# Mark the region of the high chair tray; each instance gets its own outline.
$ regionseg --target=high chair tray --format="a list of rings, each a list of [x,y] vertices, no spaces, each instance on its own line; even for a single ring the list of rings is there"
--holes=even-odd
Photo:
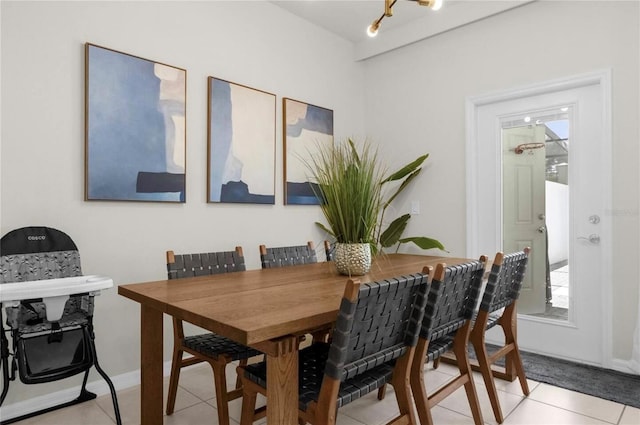
[[[0,302],[5,303],[13,301],[19,301],[27,299],[44,298],[62,297],[70,295],[98,291],[113,287],[113,281],[111,278],[94,275],[63,278],[48,279],[33,281],[27,281],[11,283],[5,283],[0,285]]]

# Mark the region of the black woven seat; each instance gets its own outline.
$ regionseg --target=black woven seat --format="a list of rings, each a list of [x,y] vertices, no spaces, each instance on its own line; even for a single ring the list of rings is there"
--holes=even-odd
[[[411,424],[417,424],[415,409],[411,400],[409,382],[409,369],[413,355],[426,300],[427,276],[421,273],[362,285],[350,279],[345,290],[331,343],[315,343],[299,352],[299,415],[302,421],[314,424],[334,423],[337,409],[389,383],[393,385],[401,414],[399,417]],[[242,425],[251,424],[251,418],[245,412],[251,412],[252,407],[244,403],[255,399],[255,393],[266,394],[266,363],[238,367],[238,371],[242,376],[244,390]]]
[[[228,391],[226,380],[226,365],[233,361],[239,360],[241,365],[247,364],[247,359],[263,354],[256,350],[214,333],[208,333],[189,336],[184,335],[183,325],[181,320],[174,318],[174,348],[166,411],[167,415],[171,415],[174,410],[180,371],[183,367],[206,361],[212,366],[214,376],[218,417],[218,424],[223,425],[229,425],[228,402],[242,396],[239,378],[235,389]],[[170,280],[192,277],[242,271],[246,270],[242,248],[237,246],[235,251],[227,251],[204,253],[175,255],[172,250],[167,252],[167,273]],[[189,353],[192,357],[183,358],[183,352]]]
[[[299,352],[299,407],[300,411],[306,411],[311,402],[317,402],[324,376],[324,371],[328,358],[330,344],[324,343],[315,343]],[[377,389],[390,382],[393,374],[393,362],[387,362],[341,383],[337,399],[337,407],[339,408]],[[266,363],[260,363],[246,366],[244,376],[259,385],[266,388]]]
[[[237,360],[250,358],[255,356],[262,355],[259,351],[243,345],[214,333],[203,334],[185,337],[183,343],[187,347],[204,355],[216,358],[222,355],[226,356],[233,361]]]
[[[317,257],[313,242],[309,241],[306,245],[275,247],[267,247],[264,245],[259,245],[260,252],[261,264],[263,269],[286,267],[296,265],[313,263],[317,263]]]
[[[486,327],[487,330],[492,328],[497,325],[502,315],[500,314],[490,314],[488,318],[487,324]],[[475,318],[474,321],[475,323]]]
[[[446,336],[434,341],[430,341],[427,351],[426,360],[428,362],[432,362],[453,348],[454,338],[451,336]]]

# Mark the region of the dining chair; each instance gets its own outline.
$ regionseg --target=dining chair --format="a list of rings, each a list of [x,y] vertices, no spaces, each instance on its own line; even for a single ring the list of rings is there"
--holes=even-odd
[[[426,268],[424,272],[361,285],[360,280],[351,280],[347,282],[338,314],[332,343],[317,342],[299,352],[298,360],[299,402],[299,423],[336,424],[337,409],[388,383],[394,386],[400,415],[396,418],[400,423],[417,424],[417,417],[411,397],[409,374],[425,307],[428,287]],[[257,393],[268,396],[266,391],[267,377],[265,362],[237,367],[242,380],[243,398],[241,425],[250,425]]]
[[[497,394],[494,377],[513,381],[518,378],[524,395],[529,396],[529,389],[517,341],[517,319],[516,304],[525,274],[530,249],[527,247],[522,251],[504,255],[501,251],[496,254],[481,301],[480,307],[471,332],[470,340],[476,353],[477,361],[471,363],[472,369],[481,371],[496,421],[501,424],[504,419]],[[501,327],[504,337],[504,344],[490,354],[485,343],[485,332],[497,325]],[[504,371],[491,368],[501,358],[505,358],[505,366]]]
[[[308,241],[306,245],[289,246],[279,247],[267,247],[264,244],[259,246],[262,269],[266,269],[286,267],[301,264],[317,263],[317,257],[313,241]],[[326,341],[330,336],[330,328],[322,328],[310,331],[311,339],[316,341],[321,340]],[[301,336],[300,342],[304,342],[307,336]]]
[[[317,261],[317,257],[313,241],[309,241],[306,245],[277,247],[266,247],[264,244],[259,246],[262,269],[277,268],[301,264],[316,263]]]
[[[326,258],[327,263],[328,262],[333,261],[333,255],[335,247],[335,243],[333,244],[328,241],[329,240],[324,240],[324,246]]]
[[[182,321],[173,317],[174,345],[166,412],[170,416],[174,411],[178,383],[181,368],[206,361],[210,364],[213,370],[219,425],[229,425],[228,403],[242,396],[241,381],[237,379],[235,389],[228,392],[226,378],[226,366],[233,361],[239,361],[242,365],[247,364],[247,359],[263,354],[258,351],[235,342],[225,337],[212,333],[185,336]],[[173,251],[167,251],[167,266],[168,278],[171,280],[189,277],[244,271],[246,270],[242,247],[236,247],[234,251],[176,255]],[[264,416],[264,412],[256,411],[256,417]],[[183,358],[185,352],[192,356]]]
[[[428,295],[427,304],[420,332],[415,355],[410,374],[411,387],[421,425],[433,424],[431,408],[461,387],[464,386],[475,424],[481,425],[483,422],[469,360],[467,348],[471,329],[471,321],[475,306],[479,298],[487,258],[483,255],[480,260],[448,267],[443,263],[437,264]],[[428,395],[426,389],[424,367],[425,362],[433,361],[450,349],[455,353],[459,374],[436,390],[432,395]],[[384,388],[380,388],[379,398],[384,397]]]

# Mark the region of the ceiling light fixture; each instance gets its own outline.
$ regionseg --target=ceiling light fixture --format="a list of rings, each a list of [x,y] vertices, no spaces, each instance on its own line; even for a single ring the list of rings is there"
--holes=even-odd
[[[390,17],[394,14],[392,8],[398,0],[385,0],[385,10],[383,14],[370,25],[367,29],[367,35],[370,37],[375,37],[382,21],[386,17]],[[416,1],[419,5],[428,7],[435,11],[441,9],[444,0],[410,0],[412,1]]]

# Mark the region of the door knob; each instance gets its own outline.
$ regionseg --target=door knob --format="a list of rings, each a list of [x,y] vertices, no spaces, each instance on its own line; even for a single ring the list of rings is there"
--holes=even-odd
[[[587,237],[579,237],[576,239],[581,240],[585,240],[591,243],[592,244],[596,244],[600,243],[600,236],[596,234],[592,234]]]
[[[540,233],[545,233],[546,229],[546,227],[545,226],[541,226],[536,230]]]

